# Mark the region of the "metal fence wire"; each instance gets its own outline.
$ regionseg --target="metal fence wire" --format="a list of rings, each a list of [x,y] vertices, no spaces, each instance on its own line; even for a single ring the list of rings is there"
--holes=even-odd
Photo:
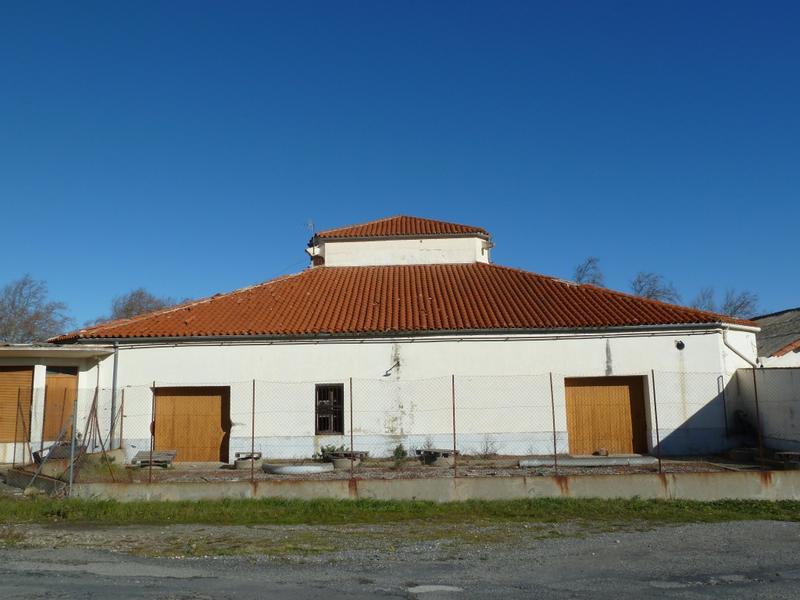
[[[568,467],[570,455],[648,455],[659,458],[658,469],[676,468],[672,457],[719,455],[739,446],[800,451],[800,370],[741,370],[734,374],[654,371],[631,376],[579,377],[559,372],[512,376],[454,375],[415,380],[388,377],[372,379],[343,377],[320,381],[288,382],[257,380],[195,384],[157,381],[150,385],[79,389],[71,395],[48,394],[47,389],[20,389],[12,429],[5,439],[12,464],[37,468],[56,448],[65,472],[77,465],[85,475],[114,480],[125,475],[122,465],[174,449],[177,463],[234,463],[236,458],[259,454],[266,461],[313,461],[333,453],[353,459],[350,476],[358,459],[365,456],[388,469],[415,463],[416,456],[438,455],[450,461],[439,462],[440,474],[458,475],[493,460],[511,464],[521,457],[537,457],[555,473]],[[85,466],[97,454],[111,457],[92,470]],[[147,482],[161,475],[148,462]],[[247,476],[258,476],[255,459]],[[9,411],[4,412],[7,433]]]

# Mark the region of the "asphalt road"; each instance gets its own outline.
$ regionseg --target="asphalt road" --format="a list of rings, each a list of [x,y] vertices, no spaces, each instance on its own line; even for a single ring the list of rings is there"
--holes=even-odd
[[[395,547],[343,550],[311,556],[272,557],[256,556],[213,558],[144,558],[123,553],[65,545],[57,550],[10,545],[0,551],[0,596],[3,600],[133,598],[184,600],[210,599],[315,598],[420,598],[426,600],[496,597],[509,598],[586,598],[599,599],[642,598],[721,598],[764,599],[800,598],[800,523],[764,522],[733,523],[660,527],[642,531],[587,533],[526,541],[524,534],[510,543],[468,544],[452,547],[444,554],[426,543]]]

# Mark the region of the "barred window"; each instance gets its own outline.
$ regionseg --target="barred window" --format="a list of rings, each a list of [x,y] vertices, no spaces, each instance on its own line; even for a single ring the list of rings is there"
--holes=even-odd
[[[344,397],[344,388],[343,384],[317,384],[315,391],[316,417],[315,421],[316,425],[315,430],[317,435],[344,435],[343,419]]]

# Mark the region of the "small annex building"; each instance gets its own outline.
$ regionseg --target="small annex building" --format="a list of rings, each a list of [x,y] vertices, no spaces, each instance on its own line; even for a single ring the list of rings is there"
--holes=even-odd
[[[312,264],[302,272],[141,316],[80,329],[52,339],[47,347],[0,349],[0,459],[8,462],[11,443],[24,427],[33,443],[46,443],[71,412],[69,399],[76,395],[79,414],[94,400],[103,424],[125,403],[113,436],[131,455],[149,445],[149,431],[155,431],[155,448],[176,448],[179,461],[230,461],[234,451],[249,449],[253,434],[257,449],[273,457],[309,457],[323,444],[349,445],[348,432],[356,432],[361,449],[387,456],[398,442],[410,447],[450,444],[451,398],[458,398],[458,448],[468,453],[489,436],[502,454],[552,454],[554,440],[559,452],[588,455],[601,446],[612,453],[649,453],[659,440],[666,454],[714,453],[727,447],[724,391],[737,368],[750,366],[756,358],[756,324],[492,263],[492,237],[484,228],[414,217],[398,216],[316,233],[305,248]],[[656,436],[653,377],[664,379],[657,398],[663,404]],[[21,426],[19,398],[31,397]]]
[[[766,367],[800,367],[800,307],[791,309],[787,309],[753,318],[760,330],[757,336],[758,354],[761,363]]]

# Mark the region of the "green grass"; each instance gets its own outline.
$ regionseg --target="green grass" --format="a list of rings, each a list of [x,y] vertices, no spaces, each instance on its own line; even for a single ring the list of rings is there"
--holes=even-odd
[[[679,523],[759,520],[800,521],[800,501],[732,501],[702,502],[641,500],[545,499],[505,501],[472,501],[441,504],[421,501],[319,500],[308,501],[275,499],[180,502],[138,502],[120,503],[112,501],[37,498],[23,500],[0,497],[0,523],[65,523],[111,525],[142,524],[293,525],[328,525],[411,522],[418,521],[440,524],[526,522],[557,523],[572,522],[597,526],[630,522],[651,523]]]

